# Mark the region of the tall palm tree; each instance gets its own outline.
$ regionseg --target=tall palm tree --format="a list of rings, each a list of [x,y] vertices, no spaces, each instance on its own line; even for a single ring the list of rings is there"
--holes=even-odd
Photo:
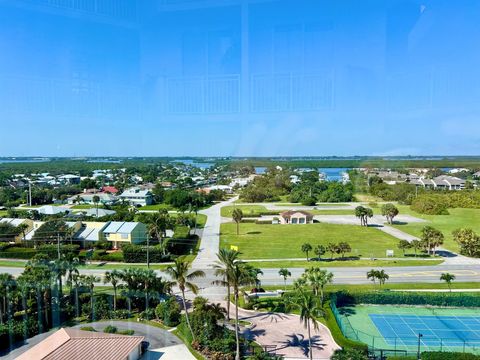
[[[222,278],[222,280],[217,280],[213,282],[214,285],[225,286],[227,289],[227,316],[228,322],[230,319],[230,309],[231,283],[229,275],[233,268],[235,262],[237,261],[240,254],[239,252],[234,250],[222,248],[219,251],[217,255],[218,260],[212,265],[213,269],[215,270],[214,275]]]
[[[235,208],[232,213],[232,218],[235,222],[236,224],[236,234],[239,235],[239,224],[241,221],[243,217],[243,213],[241,209]]]
[[[379,284],[380,286],[385,284],[386,280],[390,279],[389,278],[389,275],[383,270],[381,270],[377,272],[377,279],[379,280]]]
[[[308,292],[303,289],[299,289],[296,297],[292,301],[292,305],[297,308],[300,312],[300,320],[304,325],[308,332],[309,350],[309,356],[310,360],[314,359],[313,358],[313,352],[311,338],[311,324],[316,331],[318,328],[318,323],[317,318],[324,315],[322,310],[318,302],[312,294]]]
[[[98,219],[98,205],[100,201],[100,197],[98,195],[94,195],[92,199],[93,203],[95,204],[96,210],[96,216]]]
[[[80,264],[79,258],[73,258],[72,260],[67,262],[66,267],[66,282],[70,289],[71,294],[74,283],[73,278],[75,275],[79,275],[78,267]]]
[[[149,296],[151,288],[153,287],[157,279],[157,277],[155,271],[151,269],[141,269],[140,275],[142,280],[145,299],[145,311],[148,311],[149,303],[150,296]]]
[[[235,306],[235,325],[236,347],[236,354],[235,359],[238,360],[240,359],[240,348],[239,331],[238,308],[238,303],[240,288],[243,286],[252,285],[256,284],[257,280],[258,280],[255,275],[256,272],[251,270],[253,267],[241,261],[236,261],[233,266],[229,274],[230,283],[233,289]]]
[[[284,281],[284,286],[286,292],[286,284],[287,278],[291,276],[292,275],[290,271],[286,268],[281,268],[278,273],[279,273],[280,276],[283,277]]]
[[[374,269],[371,269],[371,270],[367,272],[366,277],[367,275],[367,279],[371,279],[373,282],[375,287],[377,277],[378,275],[378,271]]]
[[[100,278],[94,275],[80,275],[80,277],[82,284],[90,290],[90,296],[91,310],[92,320],[94,317],[94,289],[95,283],[99,282]]]
[[[120,271],[116,270],[111,270],[113,271],[108,271],[105,273],[104,280],[103,280],[105,284],[107,283],[111,283],[113,288],[114,295],[113,297],[113,301],[114,311],[116,311],[117,295],[117,291],[118,283],[121,279],[121,275]]]
[[[192,339],[196,339],[192,329],[189,318],[188,310],[186,305],[185,292],[186,288],[187,289],[193,292],[191,293],[198,294],[198,286],[191,281],[197,278],[205,277],[205,273],[201,270],[189,271],[191,266],[191,262],[186,260],[185,256],[182,256],[174,260],[174,265],[167,266],[166,272],[171,278],[178,286],[182,294],[182,299],[183,305],[185,312],[187,324],[192,335]]]
[[[320,291],[320,304],[323,305],[324,297],[324,287],[333,281],[333,275],[332,273],[318,267],[311,267],[313,268],[306,269],[303,275],[302,275],[312,288],[314,295],[318,296]]]
[[[10,274],[6,273],[1,273],[0,276],[0,294],[2,302],[0,306],[0,323],[4,324],[3,323],[3,320],[7,312],[7,301],[8,295],[11,285],[14,281],[14,277]]]

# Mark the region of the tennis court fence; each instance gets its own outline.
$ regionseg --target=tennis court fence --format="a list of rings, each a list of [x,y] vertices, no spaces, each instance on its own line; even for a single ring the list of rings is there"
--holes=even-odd
[[[367,345],[370,353],[380,354],[378,353],[400,356],[405,355],[412,355],[417,353],[419,340],[418,336],[412,337],[391,337],[375,336],[354,328],[350,322],[347,316],[343,316],[338,309],[336,305],[336,299],[332,295],[330,306],[334,316],[344,336],[349,339],[363,343]],[[458,338],[439,338],[435,336],[431,336],[423,335],[420,339],[420,347],[421,351],[467,352],[469,353],[480,354],[480,340],[462,340]]]

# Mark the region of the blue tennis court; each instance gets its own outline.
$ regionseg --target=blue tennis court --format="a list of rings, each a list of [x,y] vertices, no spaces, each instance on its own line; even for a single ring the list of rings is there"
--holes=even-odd
[[[370,318],[388,345],[395,346],[401,345],[410,346],[416,345],[418,341],[418,333],[423,334],[421,341],[422,345],[436,347],[440,346],[451,347],[460,347],[470,343],[480,344],[480,316],[448,316],[424,315],[420,316],[414,315],[369,314]]]

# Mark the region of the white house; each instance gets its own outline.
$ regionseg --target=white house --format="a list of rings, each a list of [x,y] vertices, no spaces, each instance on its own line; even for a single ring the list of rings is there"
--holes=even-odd
[[[455,177],[446,175],[442,175],[432,179],[420,178],[411,180],[410,183],[420,187],[437,189],[440,190],[444,189],[445,190],[460,190],[464,189],[466,181],[462,179]]]
[[[153,203],[153,196],[150,190],[142,189],[137,187],[127,189],[120,195],[120,199],[122,199],[134,206],[142,206],[149,205]]]
[[[281,213],[280,212],[280,217],[279,219],[281,224],[307,224],[312,222],[313,220],[313,215],[310,213],[306,211],[294,210],[288,210],[290,211],[285,211]]]

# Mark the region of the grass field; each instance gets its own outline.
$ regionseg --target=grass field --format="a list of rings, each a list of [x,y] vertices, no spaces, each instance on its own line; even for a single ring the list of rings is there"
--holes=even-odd
[[[337,209],[339,210],[333,209],[328,209],[322,210],[319,209],[315,210],[310,210],[308,211],[314,215],[354,215],[354,210],[350,209]]]
[[[426,215],[415,213],[405,206],[400,207],[401,213],[408,214],[427,220],[427,223],[412,223],[399,225],[397,224],[393,226],[398,229],[415,236],[420,237],[423,227],[427,225],[433,226],[443,232],[445,239],[443,247],[454,251],[458,251],[458,245],[453,240],[452,232],[457,229],[464,227],[471,228],[478,233],[480,233],[480,209],[465,209],[461,208],[453,209],[449,209],[450,215]]]
[[[226,206],[221,208],[221,216],[224,217],[231,217],[234,209],[236,208],[242,210],[244,217],[255,216],[259,216],[261,212],[265,212],[268,211],[266,207],[261,205],[237,205],[235,206]]]
[[[164,209],[167,210],[173,210],[173,208],[171,205],[165,204],[157,204],[153,205],[148,205],[138,208],[138,210],[155,210],[155,211]]]
[[[301,245],[307,242],[314,246],[321,244],[325,245],[330,242],[336,243],[343,241],[350,243],[352,250],[349,256],[368,257],[384,257],[386,249],[395,249],[398,242],[396,238],[372,228],[365,228],[354,225],[344,225],[320,223],[301,225],[261,225],[246,223],[240,224],[240,235],[236,235],[236,225],[232,223],[223,223],[221,227],[221,247],[230,248],[230,244],[238,246],[243,258],[248,259],[302,258],[306,255],[300,251]]]
[[[371,267],[414,266],[429,266],[441,264],[444,260],[429,260],[410,259],[406,260],[359,260],[337,261],[294,261],[290,260],[278,261],[258,261],[250,262],[252,266],[263,268],[293,268],[297,267],[302,268],[315,267],[313,266],[322,267]]]

